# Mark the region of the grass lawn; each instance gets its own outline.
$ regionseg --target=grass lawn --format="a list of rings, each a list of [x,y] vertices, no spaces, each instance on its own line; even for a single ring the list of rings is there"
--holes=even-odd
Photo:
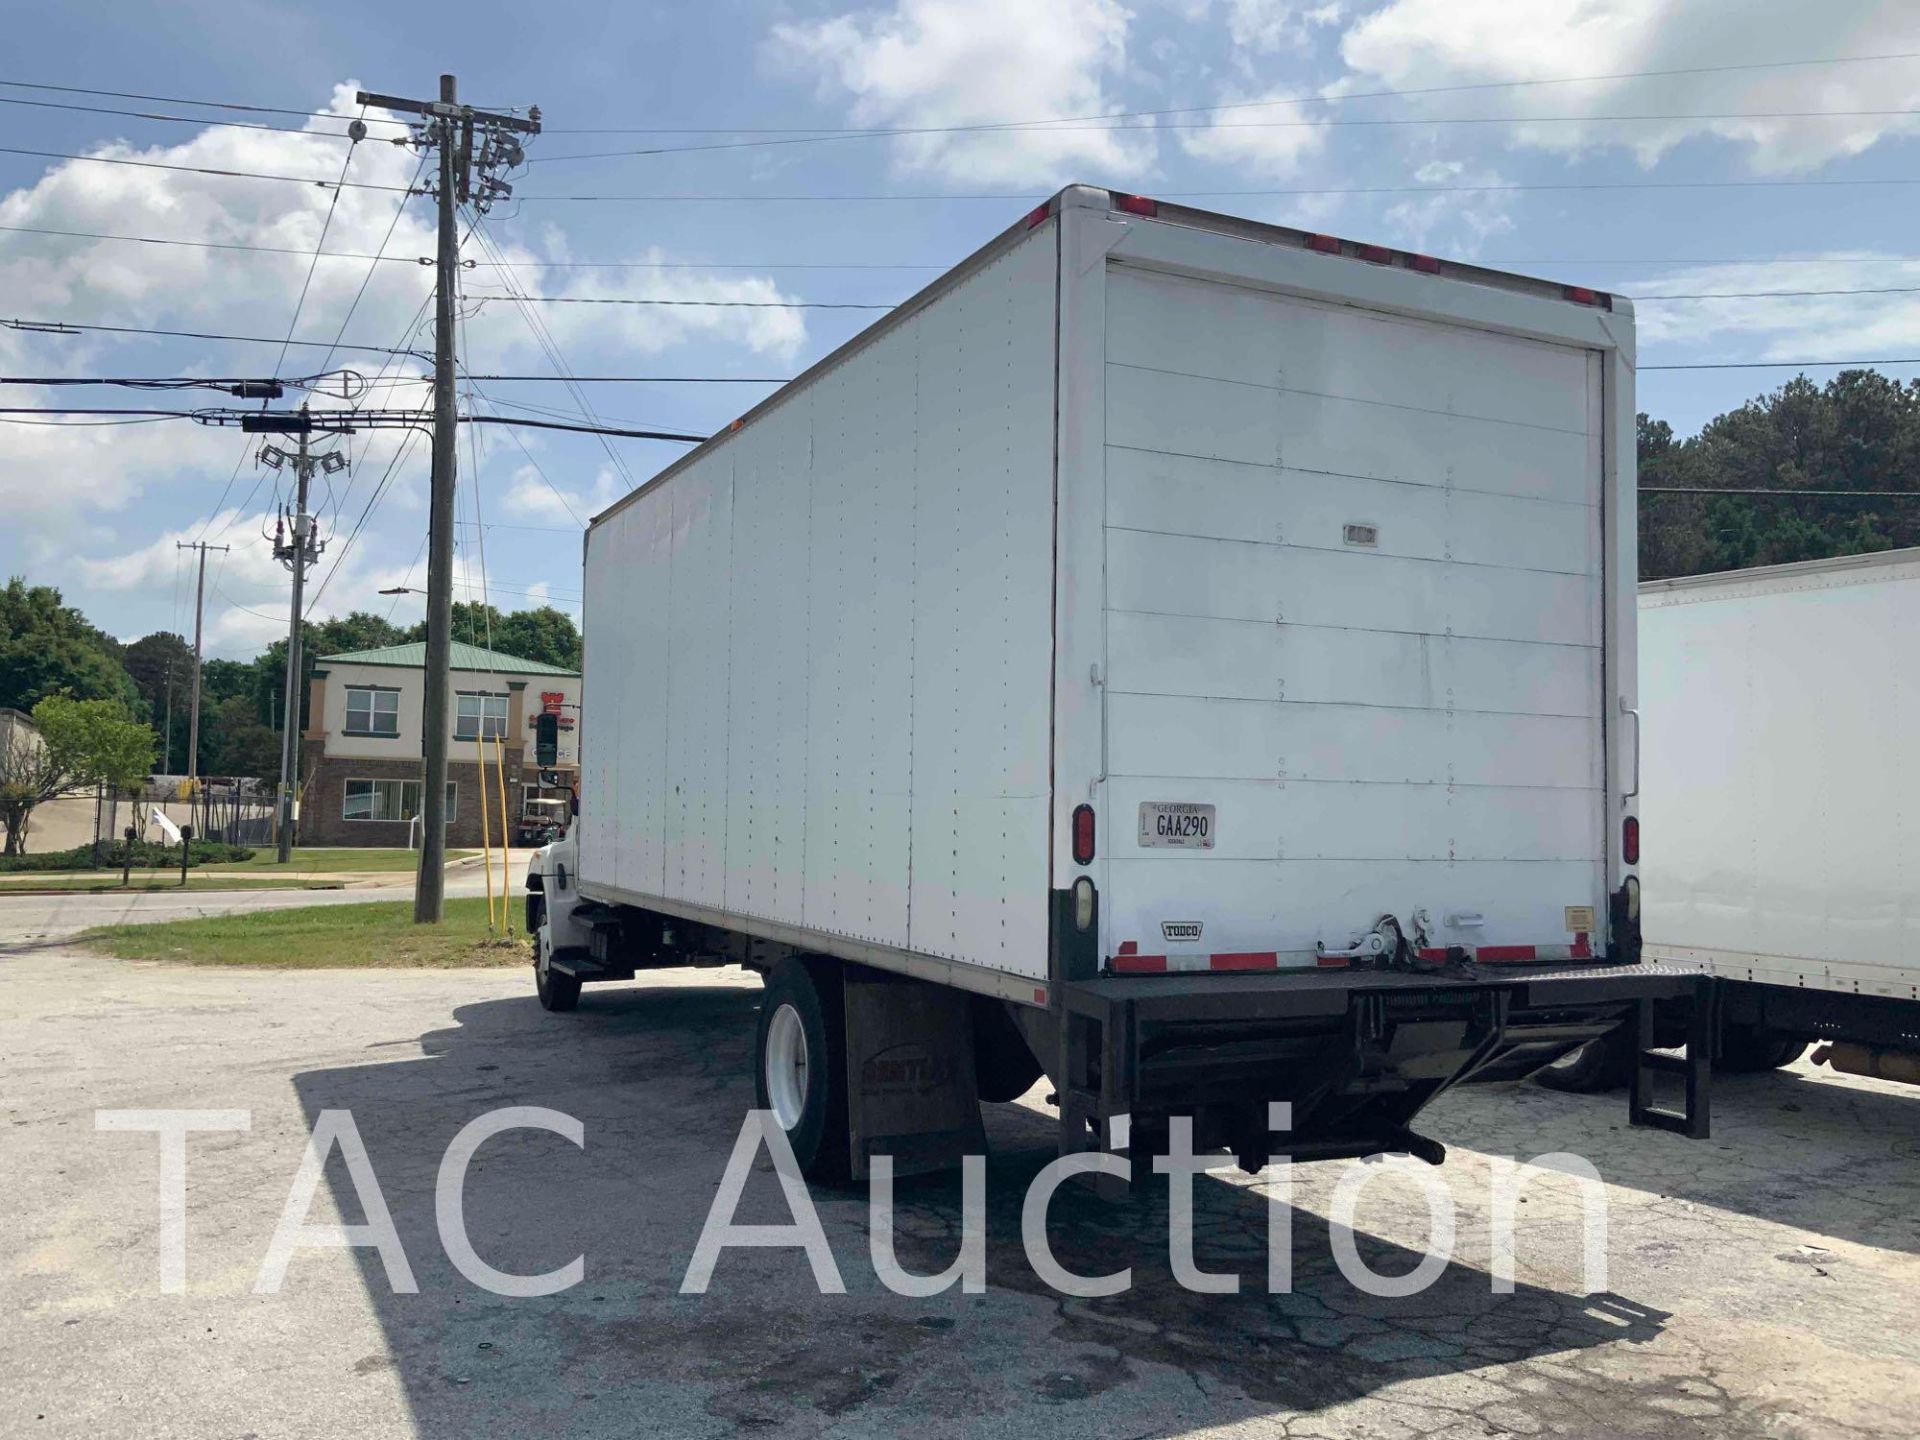
[[[95,892],[128,893],[142,891],[177,891],[181,889],[178,869],[156,871],[135,870],[126,886],[121,885],[118,870],[74,872],[24,872],[0,875],[0,895],[54,892]],[[344,889],[340,881],[307,881],[271,875],[227,872],[208,874],[202,866],[191,869],[188,890],[280,889]]]
[[[522,937],[509,941],[488,937],[486,901],[475,898],[446,901],[444,922],[436,927],[413,925],[411,901],[319,906],[167,922],[96,927],[77,936],[79,944],[123,958],[270,969],[516,966],[531,964],[529,945]]]
[[[412,872],[418,867],[418,853],[407,849],[344,847],[326,847],[294,848],[290,862],[283,866],[278,862],[276,849],[270,844],[259,848],[247,861],[194,867],[198,871],[247,872],[304,872],[327,873],[350,872]],[[446,857],[450,861],[474,854],[471,850],[449,850]]]

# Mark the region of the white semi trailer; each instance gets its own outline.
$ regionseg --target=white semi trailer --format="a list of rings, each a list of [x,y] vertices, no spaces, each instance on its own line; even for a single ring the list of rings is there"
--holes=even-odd
[[[1641,683],[1647,718],[1644,815],[1648,829],[1645,920],[1648,952],[1719,976],[1721,1062],[1745,1070],[1788,1063],[1816,1040],[1815,1058],[1841,1070],[1920,1083],[1920,774],[1912,753],[1920,727],[1920,675],[1910,660],[1920,631],[1920,550],[1907,550],[1645,583],[1641,588]]]
[[[980,1140],[979,1099],[1008,1100],[1050,1077],[1066,1151],[1154,1136],[1176,1113],[1253,1168],[1278,1144],[1300,1157],[1443,1151],[1408,1125],[1447,1086],[1524,1072],[1640,1013],[1699,994],[1693,971],[1641,962],[1633,846],[1636,782],[1633,317],[1620,297],[1077,186],[1043,204],[942,278],[592,521],[586,539],[583,799],[578,824],[529,874],[539,994],[550,1010],[572,1009],[584,984],[658,965],[732,960],[764,972],[755,1079],[811,1177],[856,1177],[883,1150],[902,1168],[943,1165]],[[1705,1132],[1704,1067],[1693,1066],[1678,1116],[1635,1091],[1634,1118]],[[1269,1135],[1267,1101],[1292,1102],[1292,1135]]]

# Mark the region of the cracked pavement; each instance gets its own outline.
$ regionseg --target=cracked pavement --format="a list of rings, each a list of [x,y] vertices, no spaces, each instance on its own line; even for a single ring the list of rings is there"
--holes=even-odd
[[[1166,1182],[1146,1176],[1118,1206],[1063,1188],[1049,1226],[1059,1261],[1082,1274],[1133,1267],[1129,1292],[1085,1301],[1053,1293],[1030,1270],[1020,1244],[1021,1197],[1053,1151],[1044,1085],[1015,1106],[988,1106],[987,1293],[906,1299],[875,1278],[864,1196],[813,1192],[849,1294],[819,1296],[797,1249],[730,1250],[704,1297],[677,1288],[747,1106],[757,980],[736,970],[659,973],[637,984],[591,989],[573,1016],[540,1011],[526,971],[247,974],[111,961],[47,938],[0,952],[1,1205],[6,1213],[0,1427],[21,1437],[798,1435],[1457,1437],[1564,1435],[1832,1437],[1911,1434],[1920,1378],[1920,1092],[1809,1069],[1718,1081],[1711,1141],[1628,1129],[1623,1096],[1563,1096],[1521,1082],[1448,1095],[1420,1124],[1452,1152],[1444,1170],[1458,1225],[1453,1261],[1424,1293],[1398,1300],[1362,1293],[1335,1267],[1328,1228],[1334,1185],[1360,1161],[1294,1168],[1290,1294],[1266,1294],[1269,1199],[1277,1180],[1226,1170],[1195,1180],[1195,1256],[1201,1269],[1239,1274],[1238,1295],[1194,1295],[1168,1269]],[[351,1108],[421,1290],[394,1296],[372,1250],[300,1252],[279,1295],[251,1291],[315,1115]],[[585,1151],[550,1133],[514,1131],[487,1142],[468,1176],[467,1227],[481,1257],[507,1271],[539,1272],[585,1254],[585,1282],[546,1299],[495,1297],[458,1276],[436,1237],[433,1186],[445,1144],[473,1116],[502,1104],[554,1106],[585,1123]],[[1560,1177],[1529,1185],[1518,1208],[1514,1293],[1495,1294],[1489,1273],[1491,1156],[1586,1155],[1607,1182],[1610,1244],[1605,1292],[1582,1295],[1577,1191]],[[186,1295],[158,1293],[155,1137],[94,1132],[95,1108],[247,1108],[252,1129],[189,1140]],[[1425,1251],[1427,1204],[1390,1165],[1373,1172],[1354,1221],[1357,1253],[1381,1273],[1405,1273]],[[952,1260],[961,1222],[957,1180],[901,1181],[895,1244],[909,1272],[937,1272]],[[337,1155],[311,1219],[362,1218]],[[737,1218],[784,1222],[779,1190],[763,1161]]]

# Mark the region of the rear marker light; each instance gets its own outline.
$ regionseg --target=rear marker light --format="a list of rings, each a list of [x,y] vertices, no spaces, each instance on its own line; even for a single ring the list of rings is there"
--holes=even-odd
[[[1035,228],[1046,221],[1050,214],[1050,205],[1044,203],[1027,215],[1025,223],[1027,229]]]
[[[1074,922],[1077,930],[1084,933],[1092,929],[1095,906],[1095,889],[1090,877],[1082,876],[1077,879],[1073,887],[1074,905]]]
[[[1336,237],[1329,235],[1318,234],[1308,237],[1307,248],[1316,252],[1326,254],[1339,254],[1341,249],[1341,241]]]
[[[1637,817],[1628,815],[1622,822],[1622,857],[1625,864],[1631,866],[1638,865],[1640,858],[1640,829]]]
[[[1394,253],[1387,247],[1369,244],[1364,244],[1357,247],[1357,253],[1359,257],[1370,262],[1384,264],[1390,263]]]
[[[1074,861],[1081,865],[1088,865],[1093,861],[1095,853],[1095,816],[1091,805],[1083,804],[1076,807],[1072,815],[1072,852]]]
[[[1435,257],[1420,255],[1409,255],[1408,260],[1409,267],[1422,273],[1435,274],[1439,273],[1441,269],[1441,261]]]
[[[1149,197],[1129,194],[1114,194],[1113,205],[1115,209],[1126,213],[1149,217],[1157,216],[1158,210],[1157,201]]]
[[[1591,288],[1576,286],[1565,286],[1564,291],[1565,298],[1573,302],[1596,306],[1602,303],[1600,294]]]

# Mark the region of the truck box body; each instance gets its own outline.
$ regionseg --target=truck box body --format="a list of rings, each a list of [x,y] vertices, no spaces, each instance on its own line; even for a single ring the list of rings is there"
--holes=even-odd
[[[1624,301],[1277,229],[1075,187],[598,518],[587,533],[580,890],[1037,1005],[1061,981],[1144,972],[1312,968],[1390,915],[1426,949],[1494,961],[1629,959],[1605,929],[1626,872],[1616,842],[1632,789],[1634,676],[1632,319]],[[1079,877],[1098,894],[1092,950],[1063,956],[1057,917]],[[1094,857],[1076,859],[1074,813],[1092,807]]]
[[[1631,1119],[1706,1134],[1710,1004],[1696,969],[1640,963],[1638,884],[1624,851],[1636,795],[1633,324],[1628,304],[1601,293],[1073,186],[601,515],[586,534],[582,816],[528,875],[541,1003],[571,1009],[583,985],[673,963],[737,961],[764,974],[755,1083],[810,1176],[856,1175],[883,1151],[922,1169],[970,1153],[979,1099],[1014,1099],[1043,1074],[1055,1085],[1062,1152],[1167,1134],[1176,1116],[1256,1170],[1272,1151],[1270,1102],[1286,1102],[1296,1157],[1445,1152],[1408,1125],[1452,1084],[1514,1076],[1677,1005],[1692,1026],[1683,1111],[1659,1110],[1650,1076],[1679,1062],[1638,1045]],[[899,1109],[903,1055],[928,1091],[911,1118]]]
[[[1920,774],[1913,765],[1913,737],[1920,732],[1920,682],[1909,659],[1920,628],[1920,551],[1907,550],[1650,583],[1641,587],[1642,689],[1646,705],[1644,924],[1649,952],[1701,965],[1737,984],[1774,987],[1767,1023],[1793,1034],[1849,1038],[1872,1017],[1831,1011],[1812,1028],[1785,1018],[1782,1003],[1792,995],[1803,1009],[1812,993],[1903,1002],[1898,1010],[1882,1007],[1887,1033],[1864,1038],[1920,1050]]]

